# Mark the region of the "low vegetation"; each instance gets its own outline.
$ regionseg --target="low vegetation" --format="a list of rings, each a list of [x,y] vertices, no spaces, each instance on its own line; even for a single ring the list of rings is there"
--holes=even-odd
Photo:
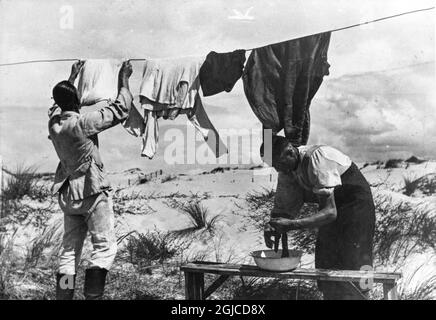
[[[404,160],[400,159],[390,159],[386,161],[384,168],[386,169],[401,168],[403,166]]]
[[[410,175],[409,176],[405,176],[403,177],[404,185],[404,194],[408,196],[410,196],[416,191],[418,187],[418,183],[416,178]]]
[[[146,214],[154,212],[148,204],[149,200],[160,200],[188,217],[190,224],[188,228],[179,232],[168,232],[153,230],[142,233],[130,230],[118,236],[119,251],[108,279],[106,299],[184,299],[184,279],[179,267],[188,261],[205,260],[226,263],[242,263],[233,249],[226,246],[227,239],[219,229],[222,215],[211,215],[204,201],[212,196],[207,193],[188,194],[179,192],[162,194],[134,192],[128,193],[127,188],[114,193],[114,209],[119,220],[124,214]],[[30,167],[23,166],[7,176],[3,194],[4,214],[0,220],[0,299],[54,299],[54,275],[56,271],[56,259],[62,237],[62,219],[51,219],[57,214],[61,217],[56,201],[49,193],[47,186]],[[390,196],[375,193],[377,223],[374,244],[376,268],[391,270],[401,268],[406,260],[414,254],[436,250],[436,223],[433,208],[424,204],[412,206],[408,203],[395,201]],[[211,297],[215,299],[284,299],[289,300],[320,299],[321,295],[314,282],[298,281],[282,281],[246,277],[230,279]],[[254,227],[260,235],[272,209],[275,191],[271,189],[264,189],[246,194],[245,202],[235,196],[238,207],[237,213],[247,220],[244,226]],[[436,290],[436,276],[431,274],[425,280],[413,281],[413,276],[400,282],[399,291],[401,299],[418,300],[432,299]],[[405,177],[404,193],[415,196],[418,190],[427,196],[436,190],[436,177],[429,175],[418,179],[411,176]],[[294,246],[308,253],[313,253],[316,233],[312,231],[290,232],[290,240]],[[34,235],[25,245],[17,244],[15,233],[31,230]],[[76,298],[82,299],[84,267],[80,265]],[[305,204],[299,216],[309,215],[317,211],[317,204]],[[376,289],[373,296],[380,299],[380,289]],[[89,248],[85,247],[84,258],[89,254]],[[213,279],[207,276],[206,281],[208,285]],[[421,273],[418,267],[416,275]]]
[[[419,252],[423,252],[428,249],[436,250],[436,217],[434,214],[433,209],[425,205],[417,206],[412,207],[410,204],[402,202],[395,204],[389,196],[382,196],[376,195],[374,200],[376,205],[376,216],[377,220],[374,241],[374,250],[376,259],[379,265],[398,264],[402,262],[413,253]]]
[[[175,180],[177,179],[177,176],[175,175],[169,174],[167,175],[162,178],[161,179],[161,183],[163,183]]]

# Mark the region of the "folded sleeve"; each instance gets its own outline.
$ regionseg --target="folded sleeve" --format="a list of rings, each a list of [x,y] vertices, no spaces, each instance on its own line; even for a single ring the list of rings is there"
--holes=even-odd
[[[86,113],[80,117],[79,124],[86,135],[89,136],[96,134],[114,126],[120,123],[125,120],[128,116],[132,105],[133,98],[130,92],[125,88],[121,88],[118,95],[117,99],[114,101],[108,101],[106,106],[96,111]]]
[[[292,219],[296,217],[300,210],[303,205],[304,200],[303,193],[303,189],[299,185],[293,176],[289,175],[279,172],[278,176],[277,187],[275,196],[274,201],[274,205],[271,214],[272,217],[284,217]]]
[[[334,188],[342,184],[341,179],[341,175],[339,170],[339,165],[336,161],[326,158],[323,153],[320,148],[315,150],[311,156],[308,168],[308,176],[310,182],[313,187],[312,191],[316,194],[321,195],[329,195],[334,192]]]

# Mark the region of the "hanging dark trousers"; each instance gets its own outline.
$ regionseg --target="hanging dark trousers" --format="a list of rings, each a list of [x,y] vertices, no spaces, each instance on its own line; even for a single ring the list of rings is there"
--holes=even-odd
[[[327,55],[330,39],[330,33],[321,33],[301,38],[287,41],[252,50],[243,72],[243,79],[244,91],[251,108],[265,129],[272,129],[273,136],[283,129],[285,136],[294,146],[305,145],[309,139],[310,127],[310,105],[323,80],[324,76],[329,74],[329,65],[327,61]]]
[[[75,282],[76,275],[69,275],[58,273],[56,276],[56,300],[72,300],[74,296]]]
[[[103,298],[106,277],[108,270],[101,268],[91,268],[86,270],[85,279],[84,290],[85,300],[102,300]]]

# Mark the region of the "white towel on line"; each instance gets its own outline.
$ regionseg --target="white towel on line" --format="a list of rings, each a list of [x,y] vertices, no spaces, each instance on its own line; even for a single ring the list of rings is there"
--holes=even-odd
[[[115,100],[118,92],[118,74],[122,64],[120,60],[112,59],[91,59],[86,60],[79,74],[78,91],[80,102],[82,106],[89,106],[104,100]]]

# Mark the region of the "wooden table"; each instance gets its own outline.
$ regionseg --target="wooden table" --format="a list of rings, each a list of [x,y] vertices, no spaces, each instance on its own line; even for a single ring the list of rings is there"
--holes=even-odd
[[[384,300],[398,300],[397,287],[397,282],[401,277],[401,273],[367,271],[345,270],[307,269],[300,268],[287,272],[273,272],[260,269],[256,266],[252,265],[226,264],[222,263],[206,262],[191,262],[180,267],[185,275],[185,297],[189,300],[203,300],[207,298],[227,280],[231,276],[240,276],[263,277],[285,279],[322,280],[329,281],[348,282],[354,288],[358,290],[352,282],[358,282],[363,279],[371,279],[373,283],[379,283],[383,284]],[[215,281],[205,290],[204,285],[204,273],[215,274],[219,275]]]

